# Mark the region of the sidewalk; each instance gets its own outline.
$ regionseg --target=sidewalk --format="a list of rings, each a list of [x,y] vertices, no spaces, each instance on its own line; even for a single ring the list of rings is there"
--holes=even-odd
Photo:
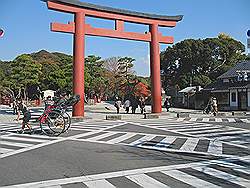
[[[106,119],[106,115],[116,115],[116,109],[113,104],[112,104],[105,102],[100,102],[102,103],[98,103],[95,105],[91,105],[85,104],[85,118],[87,119],[91,119],[102,120]],[[190,118],[196,118],[215,117],[211,114],[203,114],[203,111],[201,110],[186,109],[180,108],[170,108],[170,112],[167,112],[165,108],[162,108],[162,113],[160,114],[160,118],[177,118],[177,113],[186,113],[188,114]],[[0,118],[0,123],[11,122],[15,122],[12,120],[16,119],[17,115],[12,115],[12,110],[13,109],[8,106],[2,105],[0,105],[0,111],[1,109]],[[144,114],[140,114],[140,109],[138,108],[137,107],[136,114],[131,114],[131,110],[129,114],[126,114],[125,109],[121,107],[119,116],[120,115],[122,116],[122,120],[135,119],[140,119],[144,118]],[[232,116],[232,112],[221,112],[220,113],[222,114],[216,117],[239,117],[236,115],[237,116]],[[33,110],[38,110],[42,115],[43,109],[43,107],[31,107],[28,109]],[[146,108],[146,113],[151,113],[151,107],[152,106],[148,105],[144,108]],[[7,113],[3,113],[7,111],[9,112]]]

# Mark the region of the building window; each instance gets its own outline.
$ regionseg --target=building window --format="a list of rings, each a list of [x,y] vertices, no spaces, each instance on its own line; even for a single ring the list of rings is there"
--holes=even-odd
[[[234,91],[232,94],[231,92],[232,102],[236,102],[236,93]]]

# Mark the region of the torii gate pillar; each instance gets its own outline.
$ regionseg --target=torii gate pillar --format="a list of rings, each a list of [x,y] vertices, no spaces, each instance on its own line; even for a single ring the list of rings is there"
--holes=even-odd
[[[159,42],[158,35],[159,37],[158,28],[158,24],[154,24],[150,25],[151,40],[150,45],[150,60],[151,80],[151,84],[152,90],[151,88],[152,102],[152,113],[161,113],[162,109],[161,100],[162,102],[161,95],[161,87],[160,68],[160,57]]]
[[[73,111],[73,116],[76,117],[83,117],[84,115],[84,52],[85,32],[85,16],[83,12],[76,12],[74,15],[75,25],[74,44],[73,55],[74,53],[73,66],[73,93],[76,94],[80,95],[80,101],[74,106]]]

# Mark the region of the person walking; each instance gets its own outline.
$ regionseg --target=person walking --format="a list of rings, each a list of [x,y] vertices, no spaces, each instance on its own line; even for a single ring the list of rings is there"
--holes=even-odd
[[[24,103],[22,99],[18,99],[20,100],[17,103],[17,119],[15,120],[20,121],[18,120],[22,119],[22,125],[21,130],[18,131],[18,133],[22,133],[20,134],[24,133],[24,130],[26,126],[28,127],[31,132],[32,128],[29,122],[31,118],[31,114],[27,107]],[[22,112],[23,116],[23,118],[20,118]]]
[[[117,97],[116,96],[116,100],[114,104],[114,105],[116,108],[117,114],[121,113],[120,112],[120,109],[122,105],[122,104],[121,100]]]
[[[17,103],[16,99],[13,99],[13,114],[16,115],[17,113]]]
[[[132,96],[131,104],[132,110],[132,114],[135,114],[135,112],[138,107],[138,101],[136,97],[134,96]]]
[[[167,112],[169,112],[170,104],[170,102],[168,98],[166,98],[164,104],[165,109],[166,107]]]
[[[141,97],[139,99],[139,105],[141,110],[141,114],[142,114],[146,111],[145,108],[145,104],[146,106],[145,102],[145,98]]]
[[[126,113],[129,113],[129,108],[131,104],[130,100],[129,99],[125,100],[124,105],[124,106]]]
[[[218,106],[216,97],[213,97],[212,102],[213,112],[214,116],[216,116],[218,112]]]

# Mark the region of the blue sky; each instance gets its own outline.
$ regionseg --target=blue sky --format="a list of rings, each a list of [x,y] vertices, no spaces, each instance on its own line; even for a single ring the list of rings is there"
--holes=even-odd
[[[160,30],[164,35],[173,36],[175,40],[175,43],[188,38],[192,38],[196,39],[200,38],[215,37],[222,32],[226,33],[246,45],[246,33],[250,26],[250,0],[169,0],[84,0],[84,2],[124,9],[148,13],[167,15],[184,15],[183,21],[177,23],[177,26],[173,28],[161,28]],[[0,0],[0,28],[4,29],[5,33],[4,37],[0,39],[0,60],[13,60],[18,54],[35,52],[44,49],[52,52],[56,51],[65,53],[72,54],[73,36],[70,34],[51,32],[49,26],[51,22],[62,22],[66,23],[73,20],[73,15],[48,10],[46,4],[39,0]],[[101,37],[86,37],[85,56],[92,54],[100,56],[104,58],[115,56],[130,56],[136,59],[135,66],[135,70],[138,75],[149,75],[149,44],[144,42],[140,42],[124,40],[103,38]],[[86,21],[94,26],[110,28],[113,24],[107,20],[106,22],[89,19]],[[136,26],[128,23],[124,28],[129,31],[137,31],[142,32],[148,29],[144,26]],[[168,45],[161,45],[161,49],[165,49]]]

